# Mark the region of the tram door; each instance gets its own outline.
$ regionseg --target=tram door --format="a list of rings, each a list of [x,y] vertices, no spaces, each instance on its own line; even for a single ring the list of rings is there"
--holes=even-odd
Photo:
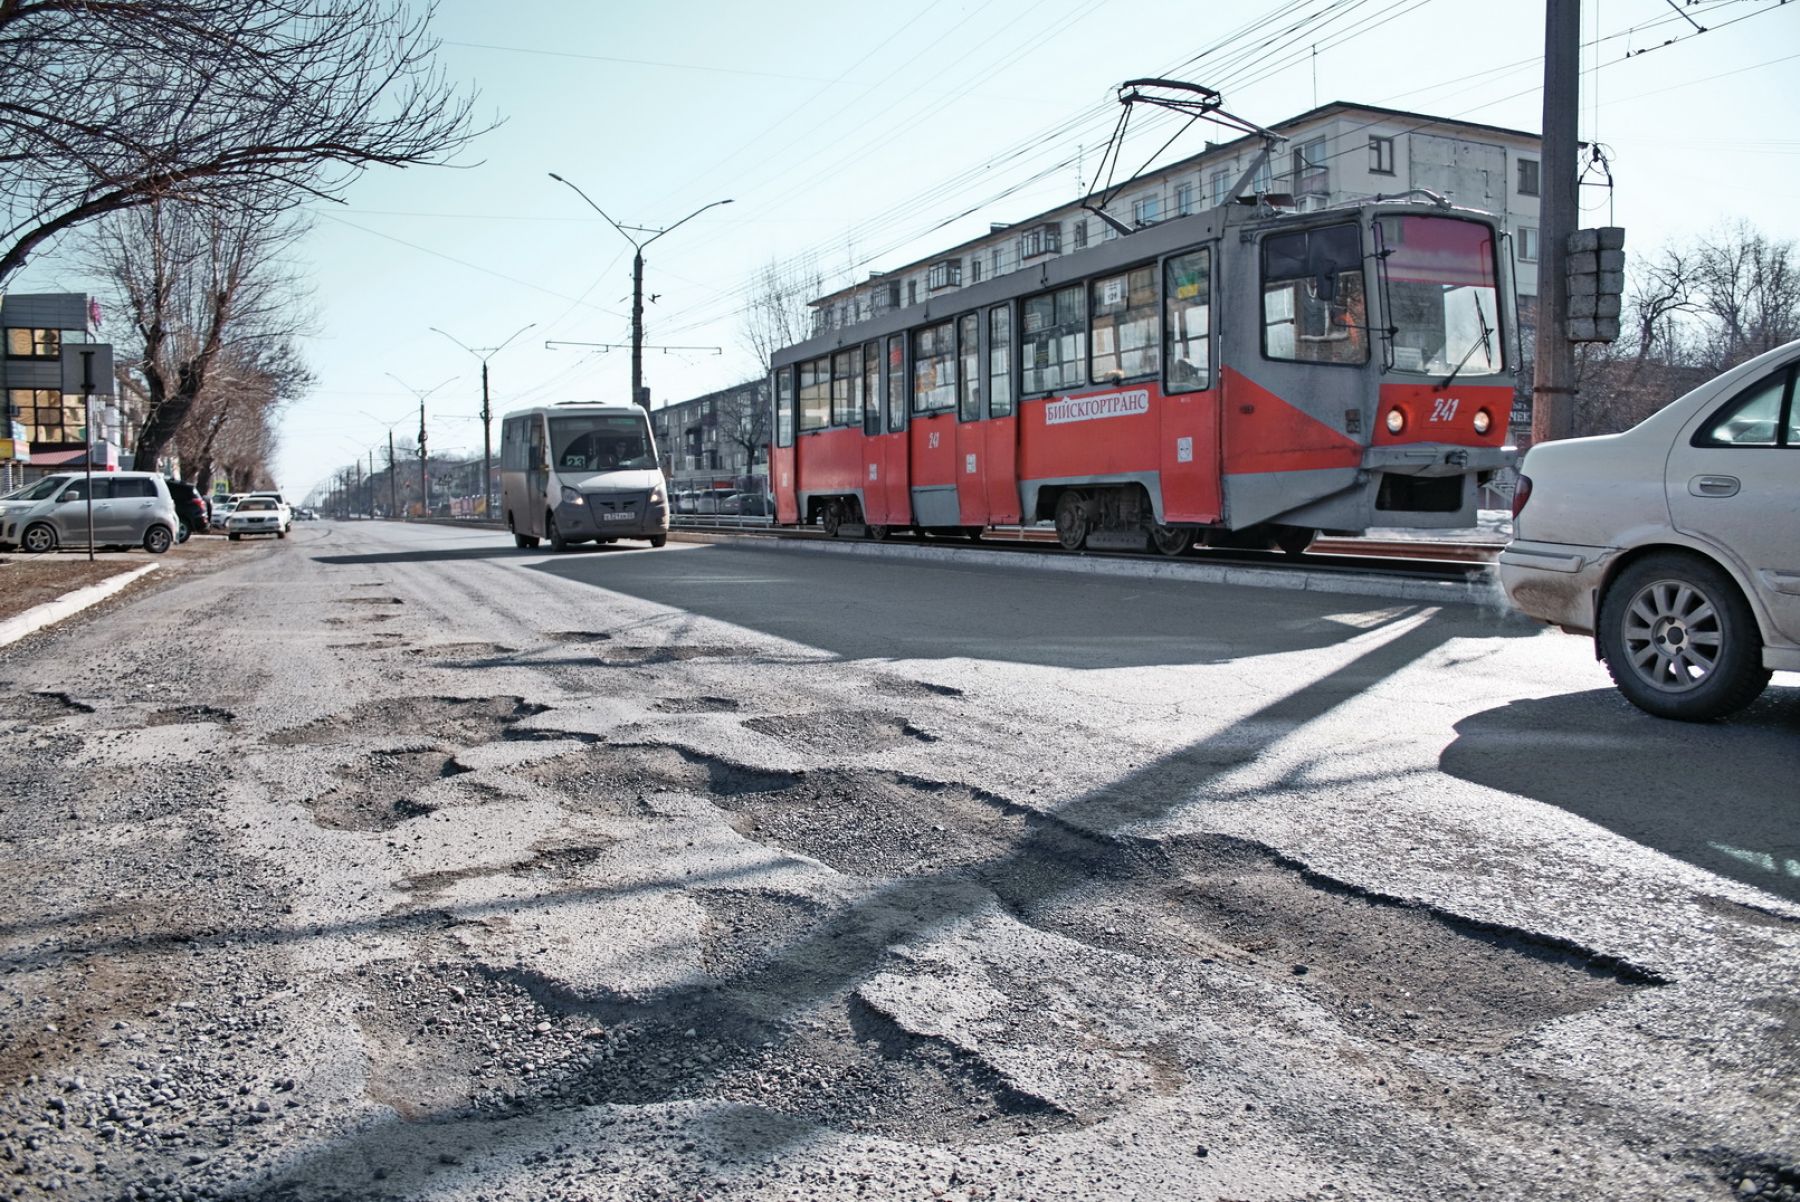
[[[909,379],[906,366],[906,336],[897,334],[889,337],[886,344],[885,395],[885,432],[874,440],[881,448],[878,479],[870,490],[881,497],[884,517],[871,520],[879,524],[908,526],[913,521],[909,487],[909,463],[908,412],[910,401]]]
[[[1018,428],[1013,380],[1012,318],[1009,305],[1001,305],[988,309],[987,369],[983,381],[987,407],[987,420],[982,424],[985,434],[985,456],[982,472],[986,487],[988,524],[1017,523],[1021,518],[1020,494],[1017,477]]]
[[[957,453],[956,476],[959,526],[985,527],[989,522],[986,477],[988,454],[986,442],[987,424],[984,411],[980,346],[980,317],[970,312],[957,320]]]
[[[1159,465],[1166,522],[1216,522],[1221,512],[1219,425],[1221,420],[1215,345],[1215,307],[1213,303],[1213,247],[1203,247],[1166,258],[1162,265],[1163,310],[1164,398],[1159,408],[1161,457]]]
[[[857,392],[862,408],[860,416],[863,434],[860,444],[862,451],[862,471],[860,477],[863,520],[872,525],[892,524],[886,513],[885,474],[885,454],[880,397],[880,343],[871,341],[863,346],[860,361],[861,378]]]
[[[911,502],[914,524],[923,527],[952,527],[962,525],[957,480],[961,464],[958,449],[956,329],[952,321],[916,330],[912,333],[912,412],[908,425],[911,470]]]
[[[769,466],[770,482],[776,501],[776,521],[782,524],[796,524],[799,519],[796,494],[795,401],[793,367],[783,366],[775,371],[775,402],[774,443]]]

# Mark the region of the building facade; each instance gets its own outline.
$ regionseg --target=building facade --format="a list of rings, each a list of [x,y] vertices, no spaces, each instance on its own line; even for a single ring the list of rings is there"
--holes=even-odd
[[[88,331],[97,310],[91,298],[79,293],[0,295],[0,393],[5,399],[6,427],[0,440],[0,491],[9,491],[53,471],[82,467],[90,444],[89,416],[80,393],[65,392],[63,360],[66,347],[95,345]],[[92,401],[94,470],[116,470],[124,465],[125,420],[113,396],[113,381],[99,381],[103,392]]]
[[[1522,307],[1528,311],[1537,291],[1540,137],[1529,132],[1341,101],[1319,107],[1271,127],[1285,142],[1245,191],[1291,194],[1296,207],[1307,211],[1425,188],[1458,205],[1503,217],[1512,236]],[[994,226],[982,236],[819,298],[814,303],[814,334],[841,328],[1007,272],[1029,268],[1050,257],[1120,235],[1076,200],[1020,221]],[[1119,184],[1106,212],[1128,225],[1141,227],[1223,204],[1263,147],[1262,138],[1248,136],[1209,146],[1202,152]]]
[[[695,398],[666,405],[651,412],[650,418],[670,493],[697,491],[766,493],[770,406],[767,380],[753,380]]]

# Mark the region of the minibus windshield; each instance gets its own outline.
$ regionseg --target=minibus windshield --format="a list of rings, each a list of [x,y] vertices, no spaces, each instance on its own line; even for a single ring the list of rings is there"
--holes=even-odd
[[[640,416],[553,416],[549,421],[553,467],[560,471],[581,472],[655,468],[659,465],[652,451],[646,423]]]

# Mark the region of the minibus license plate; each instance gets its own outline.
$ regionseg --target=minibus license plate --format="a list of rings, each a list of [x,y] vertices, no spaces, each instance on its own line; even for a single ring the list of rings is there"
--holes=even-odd
[[[610,512],[602,515],[604,521],[617,521],[630,520],[634,519],[636,515],[631,512]]]

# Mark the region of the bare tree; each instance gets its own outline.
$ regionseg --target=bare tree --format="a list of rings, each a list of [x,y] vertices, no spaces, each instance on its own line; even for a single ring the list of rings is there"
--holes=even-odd
[[[749,303],[743,311],[743,336],[748,347],[756,357],[765,378],[772,372],[773,355],[778,351],[812,335],[812,316],[809,302],[818,297],[824,289],[824,274],[815,266],[803,264],[785,266],[772,260],[756,274]]]
[[[307,327],[305,292],[284,258],[306,227],[290,216],[260,205],[226,208],[190,201],[164,201],[113,215],[104,224],[90,254],[94,271],[111,282],[136,336],[132,345],[121,344],[121,356],[143,405],[143,419],[136,450],[138,462],[152,465],[182,429],[192,411],[216,387],[231,387],[233,378],[214,379],[220,365],[273,371]],[[294,368],[289,364],[279,367],[290,376]]]
[[[310,388],[313,378],[291,341],[229,345],[172,443],[186,474],[202,492],[209,491],[218,468],[227,458],[241,463],[261,450],[266,452],[251,465],[259,475],[272,475],[270,462],[283,409]]]
[[[720,399],[717,418],[721,438],[744,449],[744,463],[753,469],[766,453],[770,438],[771,406],[766,377],[757,383],[734,390]]]
[[[373,164],[401,166],[441,162],[477,133],[470,122],[473,97],[450,85],[432,65],[435,44],[427,33],[434,6],[418,7],[404,0],[0,0],[0,285],[16,273],[43,242],[97,217],[179,196],[288,207],[311,196],[336,197],[358,172]]]

